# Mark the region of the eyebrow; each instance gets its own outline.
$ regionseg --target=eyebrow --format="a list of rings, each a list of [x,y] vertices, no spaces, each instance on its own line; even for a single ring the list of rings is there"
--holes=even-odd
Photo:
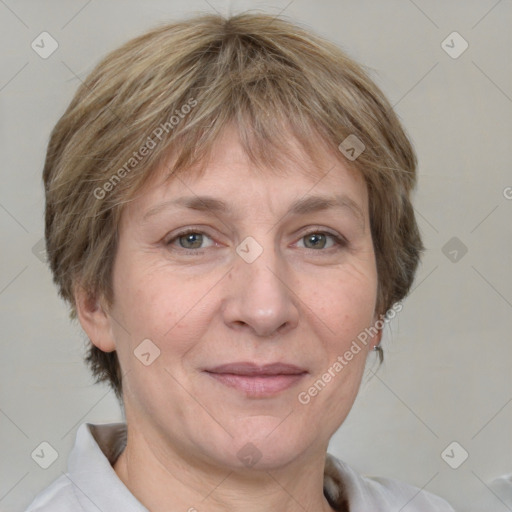
[[[364,213],[356,202],[347,195],[343,194],[330,197],[320,196],[310,196],[299,199],[292,203],[287,213],[293,215],[303,215],[331,209],[345,209],[364,225]],[[181,207],[197,211],[209,212],[216,214],[230,214],[232,211],[228,204],[221,200],[210,196],[184,196],[177,199],[160,203],[146,211],[142,218],[142,222],[146,222],[150,218],[168,209]]]

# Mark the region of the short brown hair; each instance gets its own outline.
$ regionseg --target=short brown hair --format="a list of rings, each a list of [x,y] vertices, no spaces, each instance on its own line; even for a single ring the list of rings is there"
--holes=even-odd
[[[51,133],[43,175],[46,195],[45,234],[48,259],[60,296],[71,305],[70,319],[76,319],[75,288],[79,283],[91,297],[103,297],[109,306],[113,303],[112,270],[117,248],[117,228],[124,207],[172,154],[176,157],[168,175],[173,177],[205,159],[223,127],[233,122],[237,125],[243,147],[252,160],[269,166],[288,150],[289,142],[283,135],[283,127],[297,139],[307,153],[313,155],[320,150],[314,143],[314,135],[335,151],[350,135],[365,146],[359,157],[338,151],[339,158],[363,175],[368,189],[370,220],[378,273],[377,313],[382,314],[409,292],[423,248],[409,195],[416,183],[416,155],[391,105],[365,71],[335,45],[286,20],[267,15],[246,13],[227,18],[215,15],[204,15],[158,27],[128,42],[105,57],[86,78]],[[86,359],[97,381],[107,381],[122,401],[121,373],[116,353],[104,353],[91,343]]]

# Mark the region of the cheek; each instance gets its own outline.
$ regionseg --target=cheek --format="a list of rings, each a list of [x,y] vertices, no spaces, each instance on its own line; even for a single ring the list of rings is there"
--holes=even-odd
[[[322,279],[316,279],[315,293],[304,301],[325,325],[333,343],[338,344],[349,341],[362,330],[369,326],[373,319],[376,304],[377,292],[377,281],[376,272],[371,266],[363,270],[356,267],[347,267],[337,272],[331,272]]]
[[[373,345],[369,337],[361,341],[361,336],[373,323],[377,286],[375,273],[358,271],[339,272],[330,280],[324,284],[323,293],[317,291],[308,304],[312,313],[310,317],[318,339],[323,340],[323,354],[315,363],[312,376],[300,390],[302,394],[297,396],[298,402],[306,407],[305,412],[312,418],[322,418],[323,428],[331,433],[335,432],[350,410],[358,392],[368,353]]]
[[[154,265],[137,266],[134,262],[129,268],[120,266],[116,288],[114,292],[119,299],[113,313],[120,322],[114,321],[119,356],[133,366],[132,353],[143,340],[150,339],[160,350],[159,362],[171,362],[193,348],[194,340],[200,339],[202,333],[208,326],[207,304],[209,297],[204,297],[205,291],[212,287],[209,283],[192,279],[184,275],[170,270],[168,266]]]

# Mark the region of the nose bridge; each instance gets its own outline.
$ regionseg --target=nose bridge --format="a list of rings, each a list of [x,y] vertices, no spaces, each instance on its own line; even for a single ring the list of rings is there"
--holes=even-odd
[[[229,297],[229,302],[225,310],[226,322],[238,325],[242,323],[248,326],[258,335],[269,335],[295,325],[298,320],[298,313],[292,293],[286,284],[287,270],[286,263],[281,257],[279,250],[276,250],[271,234],[262,230],[258,237],[259,241],[254,237],[246,237],[236,249],[236,256],[233,268]]]
[[[240,279],[249,284],[253,292],[252,295],[256,297],[262,294],[262,299],[268,301],[276,298],[284,292],[281,288],[284,286],[282,274],[284,270],[284,266],[280,260],[279,255],[269,237],[266,237],[266,241],[265,246],[259,244],[254,238],[250,237],[249,239],[239,245],[237,249],[238,258],[237,265]]]

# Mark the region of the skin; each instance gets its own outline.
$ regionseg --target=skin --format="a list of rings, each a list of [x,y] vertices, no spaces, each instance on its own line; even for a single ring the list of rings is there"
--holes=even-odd
[[[343,164],[338,154],[325,153],[321,169],[314,169],[298,146],[292,146],[302,167],[290,161],[279,174],[257,171],[241,149],[236,132],[231,126],[217,142],[203,177],[189,175],[163,183],[163,172],[124,210],[119,228],[119,243],[113,272],[114,304],[109,310],[101,299],[88,301],[81,291],[76,294],[79,321],[93,343],[103,351],[117,350],[123,374],[124,401],[128,433],[127,447],[113,467],[117,474],[139,501],[152,511],[277,511],[332,510],[323,494],[323,473],[328,441],[349,413],[359,388],[367,354],[380,340],[380,332],[306,405],[299,403],[298,394],[307,390],[348,349],[357,335],[376,321],[377,274],[369,221],[367,189],[362,178]],[[264,364],[278,361],[297,365],[308,371],[295,385],[270,397],[253,397],[220,383],[202,369],[239,360]],[[142,216],[157,204],[184,196],[209,195],[229,203],[232,214],[195,211],[181,206],[162,210],[144,221]],[[361,216],[344,206],[298,215],[287,213],[292,201],[313,195],[332,197],[336,193],[347,195],[359,208]],[[251,264],[236,254],[237,246],[250,235],[264,250]],[[161,354],[147,367],[133,353],[144,339],[151,339]],[[250,442],[262,457],[254,466],[248,466],[236,453]],[[322,237],[322,233],[344,236],[349,244],[338,246],[330,236]],[[177,238],[180,231],[192,226],[200,235]]]

